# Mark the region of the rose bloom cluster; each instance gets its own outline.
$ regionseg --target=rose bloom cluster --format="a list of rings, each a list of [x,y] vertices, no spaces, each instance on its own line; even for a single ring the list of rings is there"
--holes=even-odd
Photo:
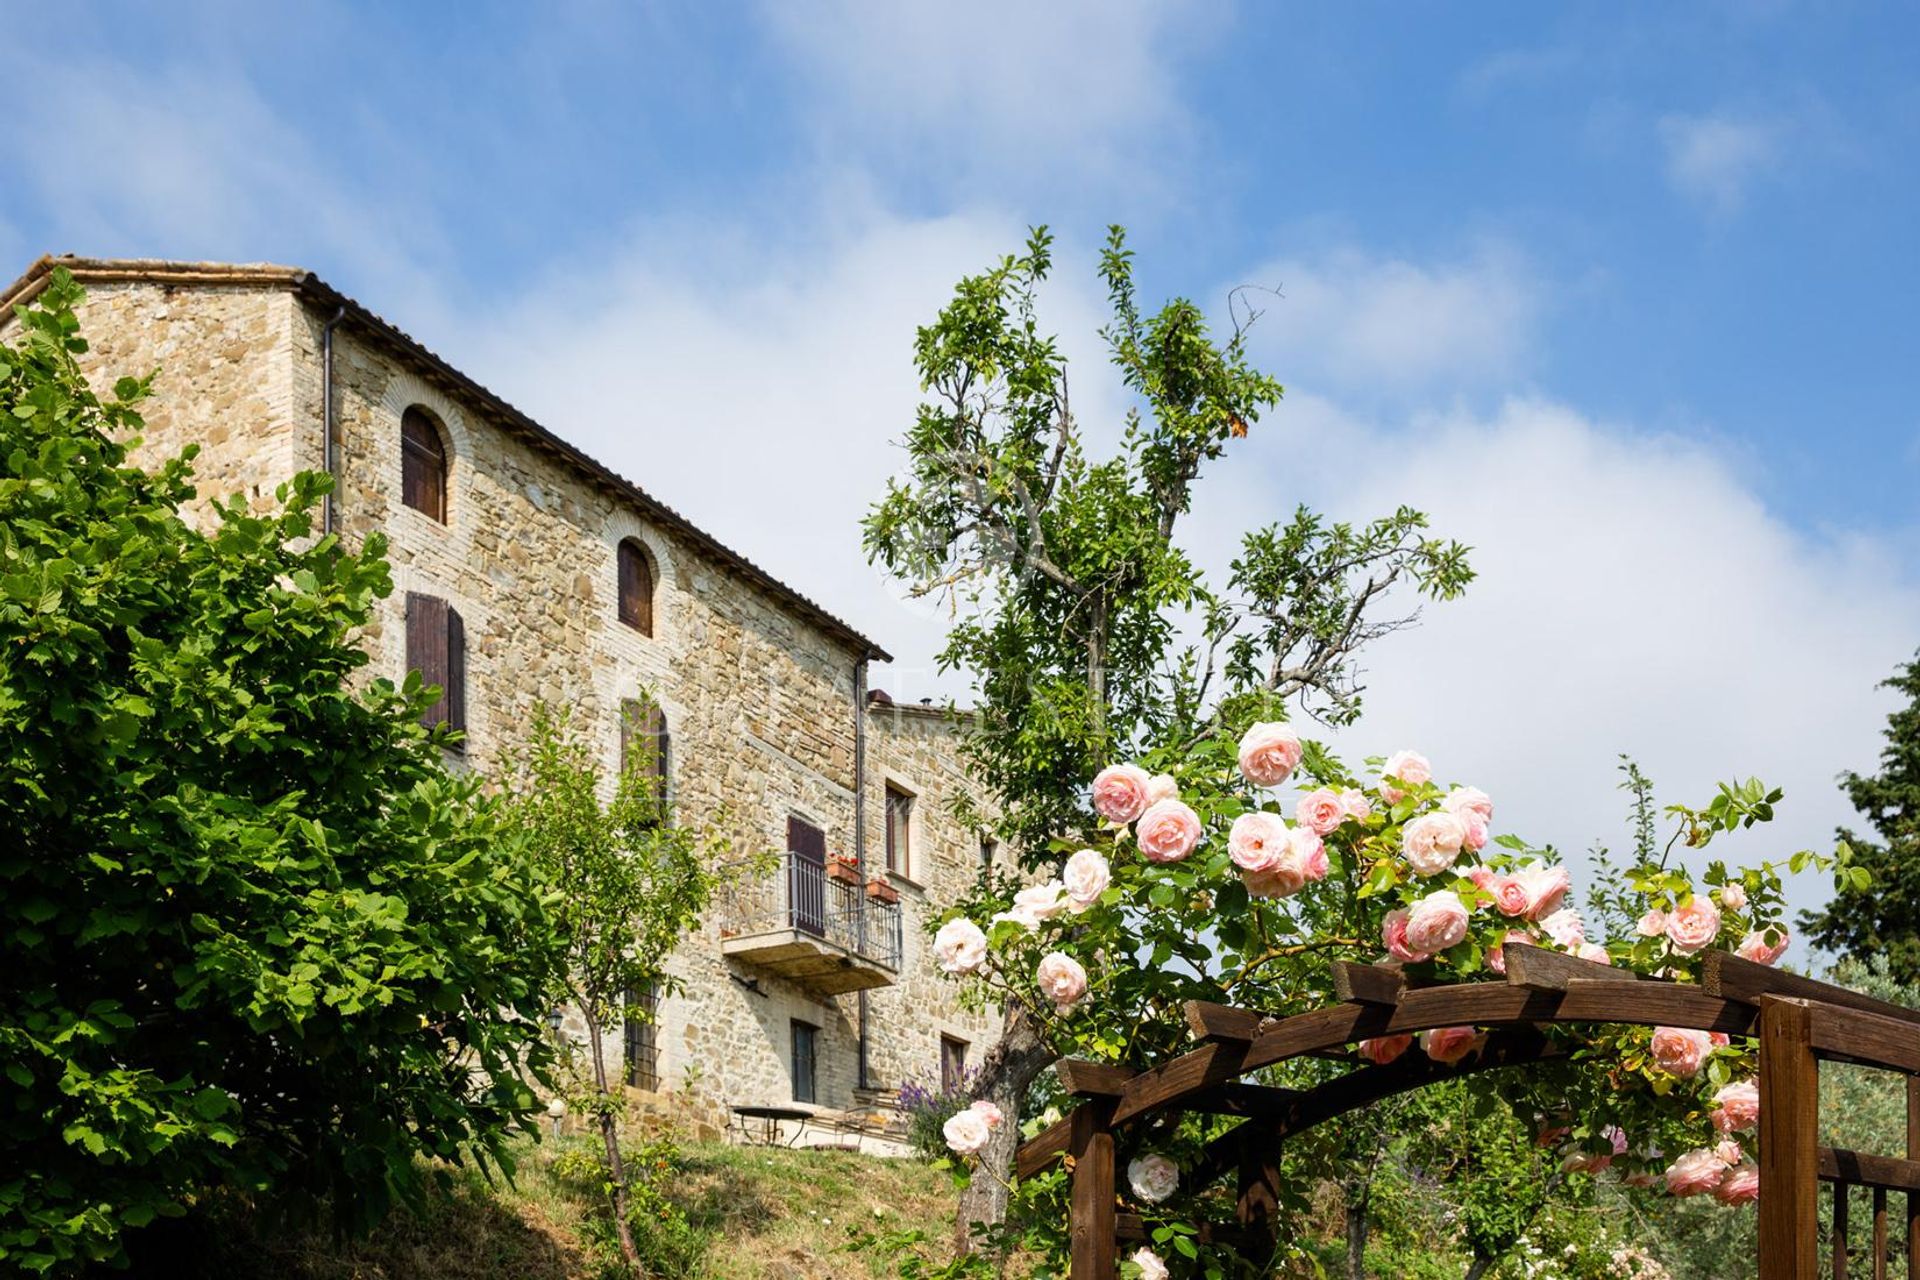
[[[1442,961],[1457,969],[1505,972],[1504,946],[1515,941],[1554,949],[1600,964],[1615,962],[1607,948],[1587,937],[1581,915],[1568,902],[1573,886],[1567,868],[1491,851],[1494,800],[1478,787],[1438,787],[1426,756],[1402,750],[1384,760],[1375,787],[1316,785],[1294,799],[1289,814],[1257,797],[1292,780],[1305,755],[1305,743],[1287,723],[1253,724],[1237,745],[1236,764],[1257,802],[1233,818],[1225,832],[1227,860],[1249,898],[1271,902],[1291,898],[1328,877],[1335,864],[1328,845],[1365,885],[1359,892],[1382,905],[1378,938],[1387,958],[1406,965]],[[1128,835],[1145,864],[1184,863],[1208,842],[1208,826],[1171,777],[1122,762],[1102,769],[1092,782],[1091,805],[1124,847]],[[1020,889],[1009,907],[982,926],[964,918],[950,919],[935,934],[934,953],[946,973],[980,973],[990,961],[987,929],[1008,922],[1033,933],[1108,903],[1114,868],[1105,854],[1087,847],[1068,856],[1055,878]],[[1764,963],[1774,963],[1788,945],[1784,926],[1749,927],[1745,889],[1733,883],[1647,911],[1637,924],[1642,938],[1660,937],[1662,958],[1684,959],[1715,945],[1730,928],[1744,930],[1738,953]],[[1709,1190],[1729,1205],[1753,1200],[1758,1185],[1733,1133],[1753,1126],[1759,1101],[1750,1083],[1723,1088],[1710,1114],[1723,1136],[1718,1145],[1682,1156],[1663,1178],[1676,1195]],[[1652,1073],[1691,1079],[1727,1037],[1682,1029],[1657,1028],[1648,1059]],[[1078,959],[1060,949],[1042,955],[1032,973],[1033,985],[1063,1018],[1089,997],[1088,974]],[[1416,1037],[1420,1052],[1438,1063],[1459,1063],[1485,1046],[1485,1032],[1461,1025],[1430,1030]],[[1130,1169],[1135,1196],[1152,1203],[1173,1192],[1178,1168],[1154,1155]],[[1598,1173],[1627,1152],[1627,1135],[1612,1127],[1604,1132],[1611,1150],[1571,1153],[1569,1167]],[[1363,1040],[1355,1047],[1364,1061],[1383,1065],[1414,1049],[1416,1036],[1400,1035]],[[948,1144],[965,1156],[985,1145],[980,1123],[962,1114]],[[1638,1170],[1628,1180],[1647,1186],[1659,1179]],[[1719,1173],[1708,1185],[1708,1156]]]

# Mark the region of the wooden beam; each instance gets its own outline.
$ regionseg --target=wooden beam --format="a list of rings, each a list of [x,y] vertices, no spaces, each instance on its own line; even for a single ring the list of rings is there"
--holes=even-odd
[[[1139,1073],[1131,1068],[1119,1065],[1079,1059],[1062,1059],[1055,1064],[1055,1072],[1067,1093],[1083,1096],[1117,1097],[1123,1092],[1128,1081]]]
[[[1195,1241],[1202,1244],[1218,1244],[1234,1248],[1249,1256],[1257,1256],[1254,1251],[1264,1246],[1259,1236],[1236,1225],[1204,1222],[1197,1224]],[[1121,1212],[1116,1215],[1116,1239],[1127,1242],[1150,1242],[1151,1234],[1141,1215]]]
[[[1878,1188],[1882,1190],[1912,1193],[1920,1192],[1920,1161],[1872,1154],[1822,1146],[1818,1150],[1818,1177],[1823,1181]]]
[[[1267,1250],[1271,1251],[1278,1215],[1278,1201],[1281,1177],[1277,1144],[1258,1147],[1248,1144],[1241,1148],[1238,1185],[1235,1206],[1236,1221],[1252,1236],[1258,1238]]]
[[[1069,1148],[1074,1161],[1070,1205],[1070,1280],[1112,1280],[1116,1273],[1116,1205],[1114,1137],[1109,1122],[1112,1104],[1104,1100],[1085,1103],[1073,1113]]]
[[[1283,1020],[1268,1014],[1204,1001],[1188,1001],[1185,1006],[1186,1019],[1195,1037],[1204,1040],[1249,1042],[1278,1025]]]
[[[1337,960],[1332,966],[1335,991],[1343,1001],[1382,1005],[1397,1005],[1404,993],[1414,985],[1400,966],[1387,964],[1373,965]]]
[[[1506,979],[1510,985],[1549,990],[1567,990],[1570,983],[1581,981],[1636,981],[1640,976],[1632,971],[1527,944],[1515,942],[1502,946],[1502,953],[1506,963]]]
[[[1182,1110],[1211,1114],[1255,1117],[1285,1114],[1305,1096],[1300,1090],[1233,1082],[1199,1092],[1182,1103]]]
[[[1760,1113],[1760,1203],[1758,1229],[1759,1280],[1815,1280],[1818,1264],[1817,1168],[1818,1062],[1813,1049],[1812,1010],[1805,1002],[1769,996],[1761,998],[1759,1063]]]
[[[1066,1154],[1069,1147],[1072,1121],[1070,1115],[1053,1124],[1018,1147],[1015,1156],[1015,1170],[1018,1178],[1028,1178],[1036,1175],[1055,1160]]]
[[[1909,1075],[1906,1082],[1906,1155],[1909,1161],[1920,1161],[1920,1076]],[[1907,1228],[1908,1274],[1909,1280],[1920,1280],[1920,1193],[1909,1193],[1907,1197]]]
[[[1860,1063],[1864,1065],[1910,1073],[1920,1073],[1920,1030],[1914,1024],[1851,1008],[1839,1008],[1808,1001],[1811,1016],[1813,1045],[1821,1057]]]
[[[1753,962],[1727,952],[1713,951],[1704,954],[1701,987],[1710,994],[1751,1004],[1766,995],[1788,996],[1874,1014],[1920,1026],[1920,1011],[1881,1000],[1841,987]]]

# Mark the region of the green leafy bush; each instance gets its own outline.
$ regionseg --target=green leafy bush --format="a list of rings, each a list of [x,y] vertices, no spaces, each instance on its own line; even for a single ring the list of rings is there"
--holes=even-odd
[[[151,379],[122,378],[102,401],[80,374],[79,287],[59,272],[37,305],[20,309],[16,345],[0,345],[0,974],[0,1270],[54,1271],[80,1259],[121,1257],[124,1232],[183,1209],[208,1187],[338,1205],[348,1227],[364,1226],[421,1185],[415,1153],[503,1163],[508,1130],[526,1123],[550,1053],[539,1036],[561,954],[541,886],[472,782],[442,767],[443,734],[418,724],[431,695],[417,680],[349,688],[368,659],[350,640],[391,585],[378,534],[355,553],[312,533],[311,513],[331,481],[308,473],[285,485],[272,515],[223,504],[205,533],[183,521],[193,450],[147,474],[125,461]]]

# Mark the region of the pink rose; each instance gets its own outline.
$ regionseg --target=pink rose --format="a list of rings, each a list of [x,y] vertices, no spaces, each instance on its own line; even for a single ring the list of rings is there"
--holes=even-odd
[[[1760,1104],[1758,1088],[1753,1080],[1728,1083],[1713,1095],[1711,1117],[1714,1125],[1721,1133],[1731,1133],[1754,1127],[1758,1121]]]
[[[1282,722],[1263,722],[1250,727],[1241,740],[1238,750],[1238,764],[1243,775],[1256,786],[1271,787],[1284,783],[1299,763],[1303,750],[1301,741],[1295,732]]]
[[[1464,844],[1466,833],[1463,825],[1457,817],[1442,810],[1419,816],[1406,824],[1402,835],[1403,852],[1411,868],[1420,876],[1434,876],[1453,866]]]
[[[1356,788],[1341,790],[1339,797],[1347,816],[1355,820],[1364,822],[1372,817],[1372,809],[1370,801],[1364,792]]]
[[[1496,876],[1492,885],[1494,904],[1501,914],[1511,917],[1523,917],[1527,915],[1529,903],[1525,885],[1517,878],[1510,876]]]
[[[1443,1064],[1453,1065],[1481,1046],[1484,1037],[1474,1028],[1469,1026],[1454,1026],[1433,1029],[1422,1033],[1420,1039],[1422,1049],[1430,1059]]]
[[[1056,879],[1035,885],[1030,885],[1016,892],[1009,911],[994,918],[999,919],[1012,919],[1028,929],[1034,929],[1067,909],[1072,904],[1061,880]]]
[[[1495,888],[1501,877],[1499,873],[1484,864],[1476,864],[1466,870],[1465,875],[1477,888],[1491,896],[1495,893]]]
[[[1177,1188],[1179,1180],[1178,1166],[1168,1157],[1154,1152],[1130,1160],[1127,1171],[1129,1184],[1136,1197],[1149,1203],[1160,1203],[1170,1197]]]
[[[1757,1201],[1760,1193],[1760,1179],[1758,1169],[1751,1165],[1743,1165],[1730,1171],[1712,1192],[1716,1199],[1727,1206],[1736,1206]]]
[[[1425,784],[1431,780],[1431,766],[1427,759],[1419,753],[1404,749],[1389,756],[1382,768],[1383,783],[1380,789],[1382,795],[1392,803],[1397,803],[1406,794],[1401,790],[1388,784],[1390,779],[1413,785]]]
[[[1715,1047],[1727,1047],[1730,1043],[1730,1037],[1728,1033],[1720,1032],[1712,1032],[1708,1034],[1710,1044]]]
[[[1510,930],[1499,944],[1487,950],[1485,958],[1489,968],[1496,974],[1503,975],[1508,971],[1504,952],[1505,945],[1513,943],[1531,944],[1533,940],[1529,934],[1520,930]]]
[[[1691,1029],[1661,1026],[1654,1030],[1651,1049],[1654,1065],[1665,1074],[1686,1078],[1696,1075],[1704,1059],[1714,1048],[1709,1033]]]
[[[1111,870],[1108,860],[1098,851],[1091,849],[1081,849],[1069,857],[1063,869],[1062,882],[1072,910],[1077,914],[1093,907],[1111,883]]]
[[[1721,903],[1727,910],[1738,911],[1743,910],[1748,902],[1748,896],[1744,886],[1738,883],[1730,883],[1720,887],[1719,894]]]
[[[1674,1195],[1684,1197],[1709,1192],[1719,1185],[1726,1172],[1726,1165],[1715,1152],[1709,1149],[1698,1149],[1682,1154],[1666,1171],[1665,1180],[1668,1191]]]
[[[1573,954],[1578,958],[1594,963],[1612,965],[1611,957],[1608,951],[1603,947],[1587,941],[1582,941],[1571,948]]]
[[[1408,912],[1402,908],[1387,912],[1383,922],[1382,933],[1383,944],[1393,958],[1405,963],[1417,963],[1432,959],[1429,954],[1415,951],[1408,945],[1406,934]]]
[[[989,1130],[997,1130],[1004,1124],[1004,1113],[994,1102],[984,1099],[974,1101],[971,1105],[972,1110],[979,1113],[987,1123]]]
[[[1330,869],[1328,857],[1324,843],[1319,836],[1305,829],[1296,828],[1289,834],[1290,856],[1298,862],[1306,881],[1317,882],[1325,879]]]
[[[1244,886],[1251,897],[1267,899],[1284,899],[1298,892],[1306,883],[1305,868],[1290,856],[1283,858],[1271,868],[1259,871],[1242,870],[1240,874]]]
[[[976,1154],[985,1148],[991,1138],[992,1126],[984,1114],[971,1108],[959,1110],[943,1124],[943,1136],[949,1149],[962,1156]]]
[[[1117,764],[1103,769],[1095,778],[1092,787],[1093,806],[1099,815],[1111,822],[1128,823],[1138,819],[1150,804],[1148,793],[1151,780],[1144,770],[1133,764]]]
[[[1442,808],[1457,815],[1468,813],[1476,814],[1483,822],[1491,823],[1493,815],[1493,807],[1490,797],[1483,791],[1474,787],[1452,789],[1440,802]]]
[[[1664,911],[1657,908],[1648,911],[1637,921],[1636,930],[1641,936],[1648,938],[1659,937],[1665,933],[1668,925],[1668,914]]]
[[[1177,782],[1171,775],[1163,773],[1151,776],[1146,791],[1146,798],[1149,805],[1164,800],[1181,798]]]
[[[1385,1065],[1399,1058],[1413,1044],[1413,1035],[1402,1034],[1371,1038],[1360,1041],[1356,1047],[1361,1056],[1375,1065]]]
[[[1150,1248],[1143,1246],[1130,1255],[1130,1259],[1139,1270],[1139,1280],[1168,1280],[1169,1272],[1164,1260]]]
[[[942,969],[949,974],[966,974],[975,972],[983,966],[987,957],[987,941],[981,929],[969,920],[957,917],[941,925],[934,938],[933,951]]]
[[[1251,811],[1237,816],[1230,828],[1228,850],[1231,861],[1244,871],[1261,872],[1273,870],[1290,854],[1291,846],[1289,829],[1279,816],[1265,811]]]
[[[1064,1015],[1086,995],[1088,984],[1086,972],[1076,960],[1061,952],[1050,952],[1037,965],[1036,980],[1043,993],[1055,1003],[1058,1012]]]
[[[1139,818],[1135,828],[1136,841],[1143,855],[1153,862],[1162,863],[1176,862],[1188,856],[1199,843],[1202,833],[1201,823],[1193,809],[1180,800],[1164,800],[1151,805]]]
[[[1341,796],[1330,788],[1322,787],[1303,795],[1296,804],[1295,820],[1298,825],[1323,836],[1331,832],[1349,817]]]
[[[1462,824],[1464,831],[1463,843],[1466,848],[1477,851],[1484,847],[1489,837],[1489,824],[1472,811],[1456,815]]]
[[[1771,965],[1777,962],[1790,945],[1790,934],[1784,925],[1776,924],[1769,927],[1777,938],[1771,945],[1767,941],[1768,929],[1755,930],[1747,934],[1736,950],[1736,954],[1743,958],[1760,964]]]
[[[1415,951],[1436,954],[1457,945],[1465,938],[1468,930],[1468,912],[1457,895],[1449,890],[1439,890],[1419,899],[1410,907],[1405,926],[1406,946]]]
[[[1567,950],[1572,950],[1585,941],[1584,925],[1576,909],[1563,907],[1540,921],[1541,926],[1556,943]]]
[[[1651,1170],[1638,1169],[1622,1175],[1621,1181],[1625,1186],[1641,1189],[1646,1189],[1657,1185],[1660,1180],[1659,1175]]]
[[[1711,945],[1717,937],[1721,926],[1720,912],[1708,897],[1695,895],[1674,911],[1667,921],[1667,935],[1675,950],[1687,955],[1693,954]]]
[[[1525,895],[1526,901],[1525,915],[1531,920],[1540,921],[1557,911],[1571,887],[1570,874],[1564,866],[1543,867],[1536,863],[1531,863],[1515,872],[1513,879],[1518,883]]]

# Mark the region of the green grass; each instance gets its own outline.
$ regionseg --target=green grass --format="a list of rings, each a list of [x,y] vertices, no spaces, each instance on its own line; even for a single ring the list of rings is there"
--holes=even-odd
[[[249,1214],[224,1209],[165,1227],[141,1242],[134,1276],[218,1276],[226,1280],[595,1280],[624,1275],[591,1166],[599,1141],[570,1136],[522,1147],[515,1184],[491,1187],[471,1170],[453,1170],[453,1187],[417,1209],[397,1212],[367,1240],[336,1240],[322,1228],[279,1229]],[[845,1251],[848,1228],[856,1223],[876,1231],[918,1227],[938,1241],[950,1235],[955,1193],[946,1175],[914,1160],[887,1160],[846,1152],[771,1149],[695,1141],[680,1147],[670,1166],[635,1170],[657,1186],[670,1223],[651,1232],[641,1223],[642,1251],[668,1264],[648,1274],[687,1280],[879,1280],[894,1273],[885,1259]],[[675,1255],[690,1262],[688,1269],[671,1265]]]

